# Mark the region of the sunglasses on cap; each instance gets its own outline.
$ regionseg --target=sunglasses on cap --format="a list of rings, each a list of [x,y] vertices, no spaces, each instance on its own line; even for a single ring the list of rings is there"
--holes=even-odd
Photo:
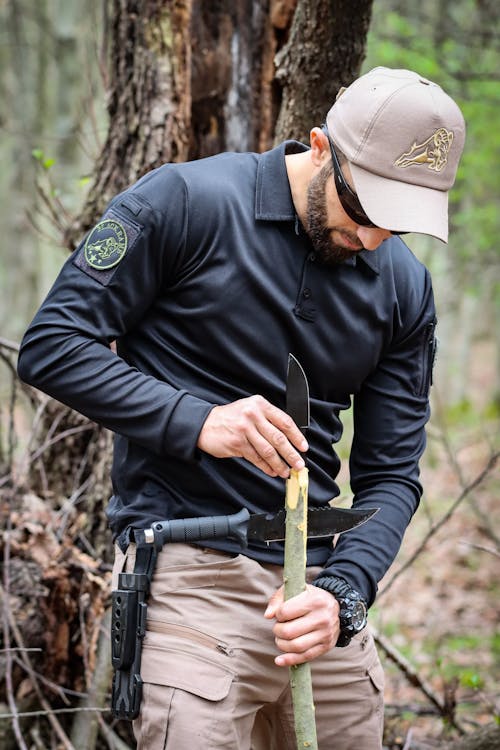
[[[335,184],[338,196],[343,209],[348,216],[357,224],[361,226],[373,228],[379,228],[370,219],[365,212],[356,193],[352,189],[344,177],[336,151],[328,130],[325,123],[321,128],[328,140],[331,152]],[[405,232],[399,232],[390,230],[393,235],[407,234]]]

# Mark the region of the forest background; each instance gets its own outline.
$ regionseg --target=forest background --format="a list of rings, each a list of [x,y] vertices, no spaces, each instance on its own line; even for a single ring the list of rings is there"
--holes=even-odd
[[[19,654],[0,656],[0,715],[0,740],[6,748],[19,746],[19,735],[29,735],[31,747],[50,747],[47,737],[57,737],[64,747],[133,746],[127,729],[110,723],[104,710],[90,730],[76,719],[57,719],[60,708],[106,706],[105,687],[96,684],[97,663],[103,652],[110,545],[102,519],[107,483],[109,436],[101,431],[94,433],[93,447],[79,442],[90,426],[22,389],[12,373],[18,341],[68,253],[64,238],[85,202],[96,162],[108,132],[104,38],[109,31],[100,0],[0,0],[0,227],[0,484],[3,532],[3,645],[34,646],[41,640],[30,599],[41,603],[45,629],[52,622],[54,639],[43,643],[52,667],[44,664],[46,704],[35,689],[40,679],[36,653],[28,664]],[[376,65],[411,68],[442,85],[460,104],[467,122],[467,143],[450,205],[450,241],[446,246],[434,239],[409,235],[407,244],[432,271],[439,319],[440,348],[435,369],[428,447],[422,466],[425,495],[397,561],[381,585],[378,599],[370,615],[387,671],[386,746],[392,748],[444,747],[447,741],[500,720],[500,583],[499,579],[500,527],[498,459],[500,448],[500,251],[496,245],[500,221],[500,8],[494,0],[412,1],[374,0],[361,73]],[[224,105],[228,147],[237,151],[253,147],[238,98],[252,65],[239,51],[239,74]],[[55,627],[61,606],[72,613],[61,632]],[[346,468],[342,472],[343,503],[350,504]],[[52,564],[54,558],[67,559],[65,579]],[[348,456],[349,421],[341,453]],[[52,481],[56,470],[72,479]],[[49,414],[50,427],[40,434]],[[36,722],[19,714],[36,714]]]

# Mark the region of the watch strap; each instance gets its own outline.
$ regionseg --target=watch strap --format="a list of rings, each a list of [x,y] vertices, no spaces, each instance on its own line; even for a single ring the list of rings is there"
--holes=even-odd
[[[342,578],[334,576],[321,576],[313,581],[312,584],[327,591],[333,595],[339,603],[340,611],[339,610],[340,631],[336,647],[346,647],[350,642],[353,636],[359,632],[353,628],[349,614],[349,607],[358,602],[362,603],[366,612],[367,604],[361,594]]]

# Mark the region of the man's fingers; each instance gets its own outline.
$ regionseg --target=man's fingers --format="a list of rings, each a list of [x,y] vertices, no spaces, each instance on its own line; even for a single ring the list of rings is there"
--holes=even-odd
[[[257,395],[222,406],[215,406],[206,418],[198,439],[198,447],[211,455],[221,458],[243,457],[270,476],[289,477],[290,466],[298,471],[305,465],[300,452],[308,449],[307,442],[297,426],[289,416],[261,396]]]
[[[257,426],[260,436],[260,449],[263,457],[269,462],[279,460],[283,467],[291,467],[298,471],[304,467],[305,463],[299,451],[290,442],[286,435],[277,428],[271,422],[262,421]]]
[[[290,466],[294,468],[298,471],[304,466],[304,461],[298,452],[294,450],[285,437],[274,428],[265,423],[261,422],[248,438],[255,451],[263,462],[271,467],[275,472],[275,474],[284,478],[288,478],[290,471]]]
[[[305,452],[308,448],[307,441],[299,428],[288,414],[268,402],[265,402],[264,412],[268,422],[272,424],[276,429],[276,434],[274,439],[280,443],[284,440],[285,443],[289,441],[299,452]]]
[[[321,643],[305,652],[299,653],[282,653],[274,659],[276,666],[285,667],[295,666],[303,663],[310,662],[326,653],[330,647],[324,647]]]
[[[241,456],[260,469],[269,476],[274,477],[280,475],[279,471],[260,455],[256,449],[255,449],[250,441],[246,441],[249,442],[242,452]]]
[[[275,617],[277,609],[280,607],[284,600],[284,586],[281,586],[270,598],[266,609],[264,613],[264,617],[271,619]]]
[[[276,621],[273,627],[276,645],[283,653],[276,657],[275,661],[278,666],[290,666],[312,660],[325,653],[335,645],[339,634],[338,604],[332,595],[316,587],[308,585],[305,591],[285,602],[277,592],[270,600],[268,610],[265,614],[269,617],[274,617]]]

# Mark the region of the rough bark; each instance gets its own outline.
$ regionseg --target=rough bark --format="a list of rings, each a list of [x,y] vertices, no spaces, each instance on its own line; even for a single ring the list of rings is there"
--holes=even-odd
[[[319,0],[315,2],[299,0],[288,41],[276,58],[276,77],[282,87],[281,106],[276,128],[276,140],[290,137],[307,141],[311,127],[324,121],[325,116],[341,86],[349,85],[358,75],[365,55],[365,42],[371,16],[372,0]]]
[[[372,0],[356,0],[354,10],[350,2],[291,0],[222,0],[214,5],[195,0],[121,0],[115,3],[109,23],[108,135],[96,164],[93,181],[84,209],[65,232],[65,244],[71,249],[98,217],[109,199],[143,174],[165,162],[199,158],[223,151],[264,150],[272,146],[274,136],[306,138],[311,126],[323,118],[341,84],[349,83],[358,73],[363,57]]]
[[[190,38],[191,0],[117,0],[109,25],[109,79],[108,102],[109,127],[106,140],[96,164],[94,178],[85,207],[79,217],[66,231],[65,244],[73,248],[82,232],[90,227],[111,197],[125,188],[143,174],[167,161],[186,160],[188,153],[188,137],[190,122],[190,67],[191,51]]]

